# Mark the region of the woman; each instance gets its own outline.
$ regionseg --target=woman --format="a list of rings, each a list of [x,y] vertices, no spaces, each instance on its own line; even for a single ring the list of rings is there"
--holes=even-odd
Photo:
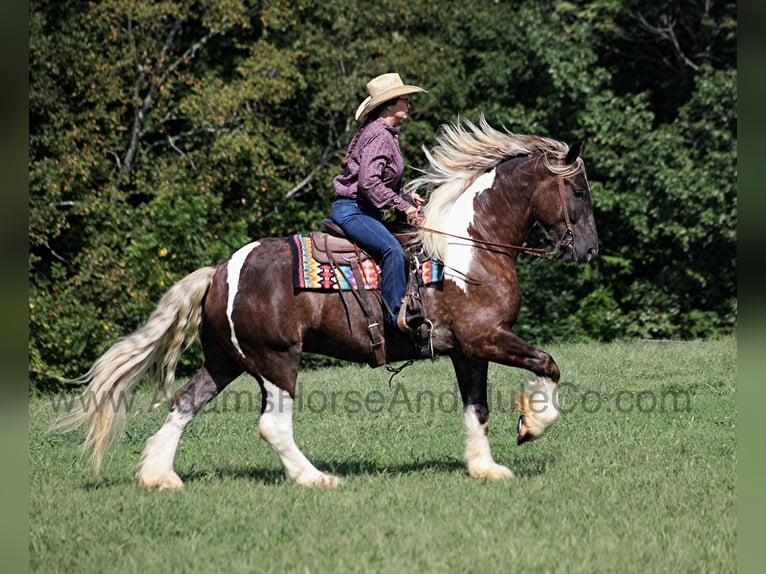
[[[384,209],[391,208],[406,215],[410,219],[417,216],[424,199],[415,193],[405,196],[399,195],[400,182],[404,169],[404,163],[398,140],[401,123],[408,118],[410,105],[409,94],[427,91],[420,87],[404,84],[398,73],[389,73],[375,77],[366,86],[368,96],[357,109],[355,119],[365,118],[364,123],[351,141],[342,164],[343,172],[332,180],[337,197],[332,206],[332,218],[352,240],[374,258],[381,267],[381,294],[387,306],[383,313],[387,327],[396,325],[401,302],[406,290],[406,263],[401,245],[382,223]],[[415,324],[401,327],[409,331]]]

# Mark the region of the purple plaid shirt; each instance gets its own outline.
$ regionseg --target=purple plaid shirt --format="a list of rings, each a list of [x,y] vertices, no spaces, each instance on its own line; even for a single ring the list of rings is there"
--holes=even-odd
[[[358,140],[343,173],[334,178],[333,185],[338,197],[361,200],[379,209],[392,208],[404,212],[412,205],[397,193],[399,182],[404,170],[403,158],[398,142],[399,126],[391,127],[380,117],[366,126]]]

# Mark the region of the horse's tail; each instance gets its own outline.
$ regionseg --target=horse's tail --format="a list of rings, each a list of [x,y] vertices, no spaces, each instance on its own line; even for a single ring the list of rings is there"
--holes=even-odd
[[[84,452],[92,448],[92,461],[97,474],[107,452],[119,438],[127,420],[127,407],[131,393],[144,374],[148,372],[167,397],[175,378],[175,369],[185,341],[190,345],[198,334],[202,316],[203,300],[211,283],[216,267],[204,267],[190,274],[172,286],[162,298],[145,325],[116,343],[97,360],[86,374],[72,382],[88,383],[88,387],[80,396],[75,409],[59,418],[52,428],[69,432],[88,422],[89,429],[82,447]]]

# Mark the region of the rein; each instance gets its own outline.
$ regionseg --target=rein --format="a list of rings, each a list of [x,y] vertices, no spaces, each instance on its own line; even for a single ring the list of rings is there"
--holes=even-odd
[[[483,246],[508,250],[514,250],[522,252],[526,254],[542,258],[549,260],[553,260],[558,251],[559,245],[552,251],[547,253],[545,249],[521,246],[517,246],[510,244],[499,243],[482,240],[454,234],[430,228],[420,226],[420,230],[438,234],[478,244]]]
[[[548,260],[554,260],[557,254],[563,249],[571,245],[574,238],[574,234],[565,200],[565,189],[563,176],[558,176],[558,189],[567,230],[561,240],[556,243],[552,251],[547,251],[541,248],[535,248],[487,241],[458,235],[435,229],[419,226],[420,230],[438,234],[453,238],[467,241],[484,246],[498,249],[519,251],[526,254]]]

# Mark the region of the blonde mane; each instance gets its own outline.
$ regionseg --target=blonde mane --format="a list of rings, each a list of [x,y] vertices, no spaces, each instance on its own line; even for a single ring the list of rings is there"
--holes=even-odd
[[[434,230],[449,232],[445,227],[451,208],[462,194],[469,188],[476,178],[508,158],[523,155],[539,154],[548,170],[555,174],[566,176],[575,174],[582,169],[582,162],[580,158],[571,165],[562,164],[570,148],[565,143],[539,136],[513,134],[508,131],[500,131],[491,127],[482,114],[478,125],[466,120],[461,124],[443,124],[437,137],[437,146],[431,151],[423,148],[430,165],[430,169],[407,185],[408,191],[415,191],[429,198],[425,206],[426,216],[422,227]],[[447,238],[441,234],[423,230],[419,235],[427,255],[443,260],[446,250]]]

